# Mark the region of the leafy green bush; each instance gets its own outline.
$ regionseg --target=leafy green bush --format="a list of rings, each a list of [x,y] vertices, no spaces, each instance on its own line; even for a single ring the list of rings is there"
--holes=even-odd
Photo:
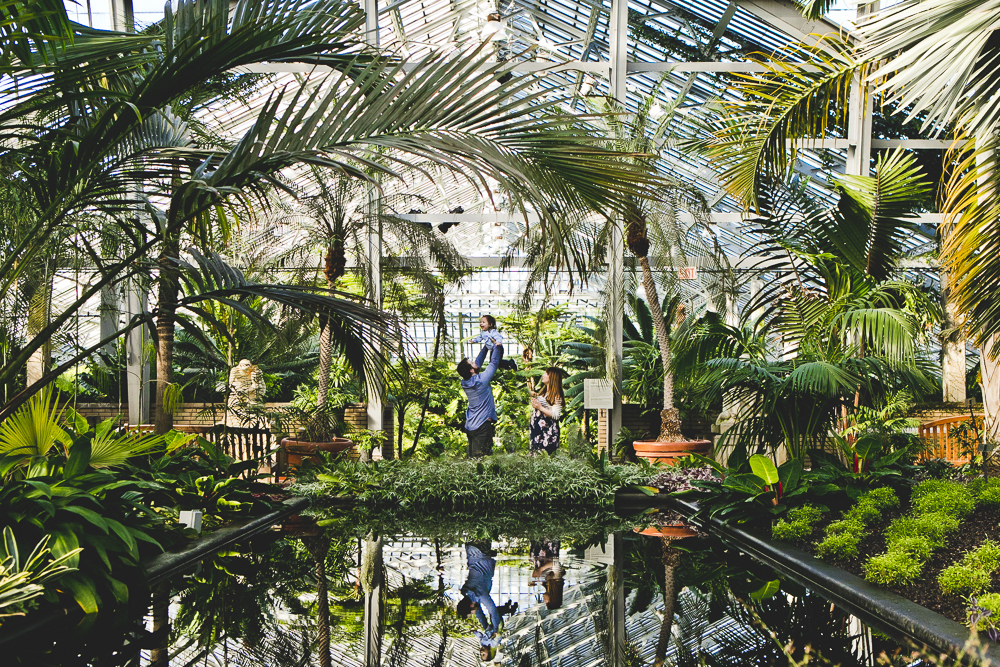
[[[887,543],[890,549],[892,544],[901,539],[912,537],[923,537],[935,548],[939,548],[945,544],[945,537],[959,526],[958,520],[940,511],[919,516],[911,516],[901,517],[894,521],[886,531]]]
[[[873,489],[865,494],[862,499],[859,499],[859,503],[863,502],[874,506],[881,510],[885,510],[899,506],[899,500],[894,490],[890,487],[881,487]]]
[[[900,585],[910,583],[917,578],[934,550],[943,546],[948,535],[959,527],[962,518],[970,513],[975,505],[972,492],[962,484],[941,480],[930,480],[919,483],[914,489],[912,496],[912,507],[910,515],[894,520],[886,531],[887,553],[870,558],[864,567],[865,576],[868,581],[881,585]]]
[[[989,540],[985,540],[979,547],[965,554],[960,562],[956,563],[942,571],[938,578],[939,585],[944,593],[956,595],[975,595],[984,591],[990,587],[993,572],[1000,568],[1000,545]]]
[[[937,579],[942,591],[946,594],[967,596],[979,593],[990,587],[992,577],[990,573],[981,569],[961,564],[955,564],[943,570]]]
[[[825,559],[848,560],[857,557],[858,553],[858,545],[861,538],[861,534],[855,531],[846,531],[833,534],[828,534],[824,540],[817,545],[816,551],[818,556]],[[847,522],[838,522],[849,525],[858,525]]]
[[[978,502],[982,505],[993,508],[1000,507],[1000,479],[996,478],[992,478],[982,484],[978,490]]]
[[[883,586],[903,585],[911,583],[919,577],[923,567],[924,561],[915,558],[907,552],[898,551],[884,554],[870,558],[864,565],[865,578],[871,582]]]
[[[889,487],[880,487],[869,491],[859,496],[854,506],[844,513],[843,518],[827,526],[825,539],[817,545],[817,554],[820,558],[842,560],[848,560],[858,557],[858,545],[867,532],[868,524],[881,516],[884,510],[898,505],[899,501],[894,491]]]
[[[911,492],[911,503],[916,504],[923,496],[934,493],[954,483],[947,480],[939,479],[930,479],[922,482],[915,486]]]
[[[789,510],[787,514],[787,520],[783,519],[778,521],[772,529],[772,539],[789,542],[802,542],[813,533],[813,525],[821,518],[822,512],[817,508],[809,504]]]
[[[317,469],[315,481],[301,478],[292,492],[312,498],[319,504],[332,497],[351,495],[366,503],[382,503],[436,506],[444,504],[459,507],[506,506],[512,504],[600,504],[613,502],[615,494],[621,487],[645,484],[656,472],[650,466],[609,464],[605,457],[587,462],[558,457],[498,454],[480,459],[455,459],[444,457],[432,461],[408,460],[381,461],[370,464],[337,460]]]
[[[951,483],[934,492],[922,495],[919,499],[913,502],[914,514],[922,514],[936,512],[942,512],[958,519],[963,519],[971,513],[975,506],[975,500],[970,492],[965,486],[958,483]]]

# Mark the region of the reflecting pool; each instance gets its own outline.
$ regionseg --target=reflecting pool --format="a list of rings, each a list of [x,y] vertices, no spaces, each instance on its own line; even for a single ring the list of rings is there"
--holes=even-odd
[[[493,534],[473,523],[461,535],[453,528],[438,536],[406,533],[358,536],[357,526],[285,526],[297,532],[273,532],[202,562],[200,570],[173,584],[169,662],[173,666],[313,665],[374,666],[432,665],[536,667],[672,665],[918,664],[899,643],[878,635],[824,599],[776,576],[772,571],[711,538],[646,535],[626,528],[591,536],[532,533]],[[149,664],[151,651],[141,650],[141,664]]]

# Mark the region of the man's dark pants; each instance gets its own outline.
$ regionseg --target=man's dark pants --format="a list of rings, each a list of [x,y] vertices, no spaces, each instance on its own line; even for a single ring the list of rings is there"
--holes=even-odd
[[[469,458],[477,458],[493,454],[493,444],[495,433],[495,421],[489,420],[473,431],[466,431],[469,445],[468,454]]]

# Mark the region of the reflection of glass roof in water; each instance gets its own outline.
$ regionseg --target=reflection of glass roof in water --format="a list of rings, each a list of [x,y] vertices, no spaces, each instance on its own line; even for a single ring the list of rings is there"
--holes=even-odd
[[[494,664],[509,667],[609,667],[619,662],[609,659],[610,652],[625,653],[652,665],[663,630],[663,591],[645,591],[626,582],[656,581],[651,568],[663,567],[659,557],[639,557],[647,545],[660,552],[660,539],[628,534],[585,549],[570,549],[565,543],[559,556],[564,584],[561,604],[550,610],[541,598],[543,574],[536,576],[524,540],[494,543],[496,561],[490,596],[496,605],[517,602],[517,610],[505,619]],[[335,593],[331,654],[338,667],[380,666],[475,667],[480,664],[480,641],[472,632],[480,627],[476,619],[458,620],[454,609],[470,574],[464,544],[446,545],[439,540],[406,535],[383,539],[380,555],[385,577],[380,593],[366,602],[363,589],[350,607],[340,607],[344,593]],[[700,664],[699,656],[714,655],[724,662],[746,655],[766,656],[776,651],[771,635],[758,629],[763,617],[754,618],[716,582],[713,605],[709,595],[689,586],[679,591],[666,664]],[[266,626],[263,641],[245,644],[231,637],[205,649],[182,629],[172,652],[171,664],[237,667],[256,665],[315,664],[316,617],[276,607],[262,611],[276,622]],[[808,593],[793,615],[795,628],[810,626],[809,612],[826,616],[817,625],[833,623],[839,633],[824,647],[842,655],[855,654],[859,664],[872,664],[868,631],[841,611],[837,617],[828,602]],[[354,550],[354,563],[342,581],[331,573],[331,591],[349,591],[354,587],[361,559]],[[774,619],[790,614],[782,605],[794,604],[795,597],[779,591]],[[785,642],[787,629],[774,625],[764,627]],[[373,638],[366,656],[364,635],[367,628]],[[308,605],[316,600],[310,592],[299,599]],[[249,620],[257,616],[257,609],[242,609]],[[257,598],[237,597],[239,604],[252,604]],[[381,617],[381,631],[369,621]],[[730,568],[740,569],[737,560],[727,562]],[[275,594],[270,604],[279,605]]]

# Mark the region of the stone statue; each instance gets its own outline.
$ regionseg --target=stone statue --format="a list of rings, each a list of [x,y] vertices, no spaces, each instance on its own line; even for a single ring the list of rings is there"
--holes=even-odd
[[[260,368],[246,359],[242,359],[239,364],[231,369],[229,377],[228,388],[230,392],[227,404],[226,424],[230,426],[251,427],[252,423],[244,413],[247,408],[261,406],[266,388],[263,373]]]

